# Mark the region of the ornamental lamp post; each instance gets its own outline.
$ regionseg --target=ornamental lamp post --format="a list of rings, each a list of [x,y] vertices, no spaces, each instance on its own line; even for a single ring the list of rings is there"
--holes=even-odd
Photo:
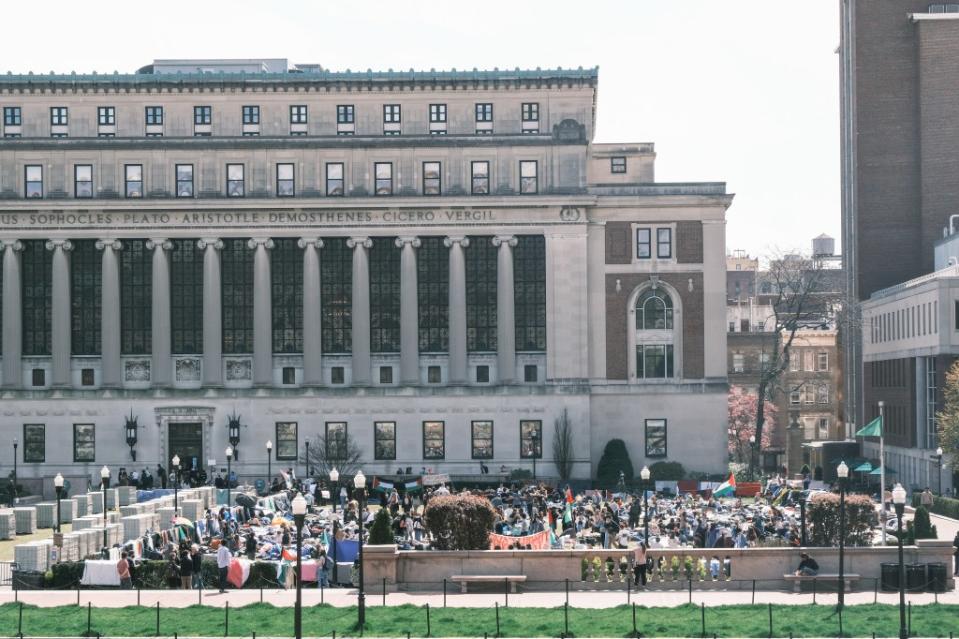
[[[899,639],[908,639],[908,631],[906,621],[905,584],[905,571],[903,553],[903,530],[902,521],[906,499],[906,490],[898,482],[892,490],[892,499],[897,518],[898,571],[900,628],[899,633]]]
[[[530,435],[532,446],[532,476],[534,484],[535,484],[537,476],[536,469],[536,462],[539,450],[539,433],[534,429]]]
[[[359,503],[358,518],[359,570],[358,611],[358,622],[361,632],[365,625],[365,599],[364,584],[363,544],[364,521],[365,495],[366,478],[360,469],[354,478],[354,484]]]
[[[130,449],[131,460],[135,462],[137,457],[136,448],[138,437],[137,431],[138,425],[137,418],[133,416],[132,411],[131,412],[131,417],[126,419],[125,429],[126,437],[126,442]]]
[[[231,484],[230,480],[231,474],[231,463],[234,452],[233,446],[228,446],[225,451],[228,465],[227,470],[226,484],[227,494],[227,507],[231,507]]]
[[[58,472],[54,479],[54,485],[57,498],[57,512],[56,533],[61,533],[61,500],[64,483],[64,479],[61,473]]]
[[[648,484],[651,474],[648,466],[644,466],[640,472],[643,488],[643,500],[644,522],[644,542],[648,548],[649,546],[649,522],[648,499]]]
[[[171,460],[174,472],[174,520],[178,515],[178,486],[180,482],[180,465],[181,461],[178,455],[176,453]]]
[[[937,478],[937,494],[942,497],[942,462],[944,453],[943,449],[940,445],[936,450],[936,456],[938,469]]]
[[[335,466],[330,472],[329,475],[332,485],[331,496],[331,500],[333,508],[333,512],[335,516],[336,510],[336,502],[338,498],[337,489],[338,487],[339,473]]]
[[[755,480],[756,470],[756,439],[755,435],[750,435],[749,439],[750,447],[750,456],[749,469],[750,480]]]
[[[838,609],[842,609],[844,605],[844,596],[846,587],[844,577],[844,557],[845,535],[845,495],[846,483],[849,472],[849,468],[843,460],[837,467],[837,474],[839,485],[840,494],[839,525],[839,578]]]
[[[103,506],[103,546],[105,550],[108,548],[107,520],[107,489],[109,485],[110,477],[110,470],[105,464],[100,471]]]
[[[272,477],[271,466],[273,443],[271,439],[266,442],[267,458],[267,466],[266,489],[267,494],[270,494],[270,488],[272,484]]]
[[[307,502],[299,492],[293,500],[291,505],[296,531],[296,594],[294,614],[294,631],[296,639],[302,639],[302,561],[301,557],[302,543],[302,531],[307,510]]]

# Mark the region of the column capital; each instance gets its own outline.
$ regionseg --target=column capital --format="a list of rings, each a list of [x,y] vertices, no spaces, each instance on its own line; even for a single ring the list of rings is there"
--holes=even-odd
[[[504,244],[508,245],[510,247],[514,247],[518,245],[518,240],[516,236],[512,235],[501,235],[499,236],[494,236],[491,241],[493,246],[498,247]]]
[[[465,236],[448,236],[444,238],[444,246],[448,247],[452,247],[453,244],[459,244],[462,248],[466,248],[469,246],[470,242],[469,238]]]
[[[224,244],[222,240],[218,238],[202,238],[197,240],[197,248],[204,250],[209,246],[217,250],[221,250],[224,248]]]
[[[350,248],[354,248],[358,246],[362,246],[364,248],[369,249],[372,247],[373,243],[372,239],[368,237],[352,237],[347,239],[347,246]]]
[[[154,250],[159,249],[168,251],[173,249],[173,243],[170,239],[162,238],[152,238],[147,240],[146,247],[149,250]]]
[[[262,245],[267,250],[274,248],[275,242],[270,238],[250,238],[247,243],[248,249],[256,249],[258,245]]]
[[[421,241],[419,237],[415,236],[403,236],[401,237],[396,237],[394,243],[397,248],[403,248],[407,244],[411,245],[414,248],[419,248],[421,245]]]
[[[52,239],[46,241],[45,246],[47,250],[53,251],[59,248],[64,251],[68,251],[72,250],[73,246],[72,242],[68,239]]]
[[[95,241],[95,246],[97,250],[104,250],[108,247],[115,251],[122,250],[122,242],[118,239],[99,239]]]
[[[297,246],[303,250],[309,246],[313,246],[317,249],[321,249],[324,247],[324,243],[322,239],[317,237],[300,237],[297,242]]]
[[[16,252],[22,251],[24,247],[23,243],[17,239],[6,239],[4,240],[0,240],[0,246],[2,246],[2,249],[10,249]]]

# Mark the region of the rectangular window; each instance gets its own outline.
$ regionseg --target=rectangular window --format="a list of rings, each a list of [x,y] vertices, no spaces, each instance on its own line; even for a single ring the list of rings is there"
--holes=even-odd
[[[809,372],[814,372],[814,354],[812,350],[804,351],[804,371]]]
[[[244,105],[241,110],[242,116],[242,124],[247,125],[258,125],[260,122],[260,107],[257,105]],[[199,124],[201,122],[195,122]]]
[[[115,107],[110,106],[108,107],[98,107],[97,116],[97,121],[99,126],[106,126],[115,125],[116,121],[115,116]]]
[[[427,382],[431,384],[439,384],[442,382],[441,367],[439,366],[428,366],[427,371]]]
[[[626,173],[626,157],[611,157],[611,172],[614,174],[619,174]]]
[[[3,111],[4,117],[4,126],[21,126],[22,122],[22,116],[21,107],[17,106],[12,106],[10,107],[4,107]]]
[[[145,109],[145,121],[146,125],[163,125],[164,111],[162,106],[147,106]]]
[[[790,372],[797,372],[800,370],[801,360],[801,352],[794,350],[789,358],[789,368]]]
[[[828,385],[822,384],[817,387],[816,398],[817,403],[822,404],[829,404],[829,389]]]
[[[92,165],[75,165],[74,169],[75,175],[75,198],[93,198],[93,184]]]
[[[347,422],[326,422],[325,427],[325,451],[328,460],[343,460],[347,458],[348,452]]]
[[[489,165],[489,161],[471,161],[471,193],[475,195],[487,195],[490,191],[489,187],[490,183]]]
[[[298,459],[298,426],[297,422],[275,422],[275,454],[277,460],[292,460],[294,461]]]
[[[475,118],[476,122],[493,122],[493,103],[475,103]]]
[[[423,195],[441,195],[441,162],[423,162]]]
[[[355,109],[354,105],[337,105],[337,124],[353,124],[355,121]]]
[[[23,462],[28,463],[45,463],[45,424],[23,424],[23,438],[24,442],[23,451]]]
[[[290,124],[308,124],[308,107],[305,105],[290,105]]]
[[[374,423],[374,458],[377,460],[396,460],[396,423],[391,421],[378,421]]]
[[[817,370],[822,372],[828,371],[829,368],[828,363],[828,352],[821,352],[817,354]]]
[[[429,104],[429,119],[430,123],[443,123],[447,122],[447,104]]]
[[[493,459],[493,422],[488,420],[471,422],[471,450],[473,459]]]
[[[520,194],[536,194],[538,191],[538,161],[520,161]]]
[[[648,344],[637,346],[637,362],[636,367],[637,377],[650,379],[673,378],[673,344]]]
[[[520,456],[524,459],[542,458],[542,420],[520,420]]]
[[[46,385],[45,378],[45,369],[41,368],[34,368],[31,372],[31,385],[35,387],[42,387]]]
[[[828,436],[829,418],[819,418],[818,422],[819,430],[819,434],[820,438],[824,438]]]
[[[637,259],[650,259],[652,255],[651,252],[651,229],[647,228],[636,228],[636,255]]]
[[[210,125],[212,122],[212,106],[194,106],[194,125]]]
[[[801,394],[799,390],[795,391],[790,391],[790,405],[799,405],[801,402]]]
[[[293,197],[295,193],[294,164],[290,163],[279,163],[276,167],[276,193],[278,197]]]
[[[744,372],[744,355],[741,353],[733,353],[733,372],[740,373]]]
[[[383,115],[384,123],[401,123],[401,107],[397,104],[389,104],[383,106]]]
[[[73,424],[73,461],[76,463],[95,461],[95,424]]]
[[[287,385],[292,385],[296,383],[295,368],[291,366],[289,367],[282,367],[282,384]]]
[[[42,165],[25,165],[25,196],[28,198],[43,198],[43,170]]]
[[[50,107],[50,122],[52,126],[66,126],[68,123],[68,107]]]
[[[672,257],[672,228],[657,228],[657,257],[661,259],[667,259]]]
[[[522,103],[522,122],[534,122],[539,120],[539,103]]]
[[[538,369],[537,365],[533,364],[524,365],[524,382],[529,383],[534,383],[538,381]]]
[[[177,197],[193,198],[194,194],[194,168],[192,164],[175,164],[176,184],[176,193]]]
[[[227,164],[227,195],[230,197],[244,197],[245,192],[244,169],[244,164]]]
[[[393,366],[379,366],[379,382],[382,384],[393,384]]]
[[[645,419],[645,457],[667,457],[667,421],[664,419]]]
[[[393,188],[392,179],[392,163],[386,162],[378,162],[374,164],[375,184],[375,195],[379,196],[388,195],[392,195]]]
[[[143,174],[142,165],[138,164],[129,164],[124,167],[125,198],[139,198],[143,197]]]
[[[326,163],[326,196],[344,196],[344,163]]]
[[[445,423],[442,421],[424,421],[422,425],[423,431],[423,459],[430,460],[440,460],[445,459]]]
[[[81,368],[81,386],[95,386],[95,370],[92,368]]]
[[[476,367],[475,378],[477,383],[489,383],[489,365],[479,365]]]
[[[331,368],[331,384],[337,385],[341,385],[345,383],[345,376],[344,367],[340,366],[335,366]]]

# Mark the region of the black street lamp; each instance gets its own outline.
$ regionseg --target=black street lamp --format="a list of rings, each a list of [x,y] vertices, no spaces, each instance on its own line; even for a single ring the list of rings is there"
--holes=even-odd
[[[908,639],[908,631],[906,623],[905,580],[905,570],[903,552],[903,530],[902,521],[906,499],[906,490],[898,482],[892,491],[892,499],[897,517],[898,572],[900,629],[899,634],[899,639]]]
[[[648,484],[651,474],[648,467],[644,466],[641,471],[640,474],[642,480],[643,492],[644,531],[644,542],[648,549],[649,545],[649,521],[648,498]]]
[[[240,417],[234,413],[232,416],[228,417],[228,440],[231,446],[234,450],[233,456],[238,460],[238,450],[236,450],[240,441],[240,430],[241,426]]]
[[[757,465],[756,461],[757,453],[757,444],[755,435],[750,435],[749,439],[750,445],[750,451],[749,472],[750,480],[756,480]]]
[[[19,504],[18,493],[17,470],[17,460],[18,438],[13,438],[13,453],[14,451],[13,460],[13,504]]]
[[[234,452],[233,446],[228,446],[225,451],[228,465],[227,470],[226,484],[227,494],[227,507],[231,507],[231,484],[230,480],[231,474],[231,463]]]
[[[302,543],[302,531],[307,510],[307,502],[299,492],[292,502],[291,507],[296,530],[296,594],[294,616],[294,629],[295,639],[302,639],[302,561],[301,557]]]
[[[107,516],[107,489],[109,485],[110,477],[110,471],[108,467],[104,465],[100,471],[103,505],[103,545],[104,549],[108,549]]]
[[[936,450],[936,456],[938,469],[937,478],[937,494],[942,497],[942,463],[944,451],[940,445]]]
[[[181,461],[178,455],[177,454],[171,459],[174,473],[174,520],[178,515],[178,488],[180,481],[180,465]]]
[[[53,480],[57,498],[57,512],[56,533],[61,533],[61,500],[64,483],[64,479],[61,473],[58,473]]]
[[[532,476],[534,484],[537,478],[536,467],[536,461],[539,454],[539,439],[540,439],[538,431],[534,430],[530,433],[530,437],[532,445]]]
[[[358,622],[361,632],[365,626],[365,602],[364,579],[363,551],[364,513],[366,495],[365,491],[366,479],[362,472],[359,470],[354,478],[354,484],[359,505],[358,516],[359,569],[358,612]]]
[[[126,418],[125,428],[126,434],[126,442],[130,449],[131,460],[135,462],[137,457],[136,451],[136,447],[138,439],[137,431],[138,427],[138,418],[133,415],[132,408],[130,418]]]
[[[336,504],[338,497],[337,489],[338,487],[339,474],[338,470],[334,467],[329,474],[332,486],[331,493],[330,493],[333,510],[334,516],[336,512]]]
[[[838,608],[842,609],[844,605],[844,595],[846,587],[844,577],[844,557],[845,535],[845,495],[846,483],[849,473],[849,469],[843,460],[837,467],[837,474],[839,485],[840,495],[839,524],[839,577]]]
[[[267,457],[267,464],[266,491],[267,495],[271,493],[272,477],[271,466],[273,442],[269,439],[266,443]]]

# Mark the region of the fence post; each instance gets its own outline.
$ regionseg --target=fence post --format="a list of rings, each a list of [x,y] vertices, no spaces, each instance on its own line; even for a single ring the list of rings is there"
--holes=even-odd
[[[636,605],[634,602],[632,605],[632,636],[638,639],[639,635],[637,630],[636,619]]]
[[[446,608],[447,604],[447,580],[445,577],[443,580],[443,607]]]
[[[813,580],[813,604],[816,604],[817,588],[817,579],[814,575]]]
[[[87,622],[88,620],[87,634],[88,638],[92,633],[91,631],[92,629],[92,607],[91,602],[88,602],[88,613],[87,618],[88,616]],[[20,608],[21,620],[22,618],[22,603]]]
[[[386,579],[384,576],[382,579],[382,604],[385,608],[386,604]]]
[[[751,604],[755,604],[756,581],[754,578],[752,581],[752,595]]]
[[[688,581],[688,586],[689,600],[688,598],[689,603],[692,603],[692,581],[690,578]]]
[[[504,578],[504,585],[505,603],[505,607],[508,607],[509,603],[508,604],[509,592],[509,585],[508,578]]]
[[[769,626],[769,638],[771,639],[773,635],[773,620],[772,603],[768,603]]]
[[[263,589],[261,586],[260,591],[260,603],[263,603]]]
[[[568,602],[564,604],[564,638],[569,636],[568,619]]]
[[[227,599],[225,609],[225,627],[224,636],[228,636],[229,630],[229,601]]]
[[[18,625],[18,634],[21,638],[23,635],[22,630],[23,608],[23,603],[19,601]],[[89,630],[89,620],[88,622],[88,632]]]
[[[912,603],[911,600],[908,604],[908,610],[907,635],[910,636],[912,635],[911,623],[912,617],[911,607]]]
[[[78,581],[77,586],[77,605],[79,608],[80,604],[80,585]]]
[[[627,576],[627,604],[631,604],[631,589],[632,579]]]
[[[319,603],[323,604],[324,602],[324,598],[325,588],[322,584],[322,582],[320,583],[321,597],[321,602]]]
[[[141,606],[141,593],[140,588],[138,585],[137,592],[137,606]],[[79,598],[79,593],[78,595],[78,600]]]
[[[198,588],[198,605],[202,605],[202,581],[201,583],[201,587]]]
[[[878,599],[878,587],[879,581],[878,579],[874,579],[874,604],[876,604]]]
[[[839,637],[842,637],[843,635],[842,611],[842,606],[837,606],[838,610]],[[842,586],[842,584],[839,585]]]
[[[495,608],[496,632],[495,637],[500,637],[500,622],[498,602],[494,602]]]
[[[156,604],[156,636],[160,636],[160,604],[159,599]]]
[[[426,603],[426,614],[427,630],[426,635],[428,638],[431,634],[430,608],[429,603]]]
[[[565,603],[568,607],[569,601],[569,580],[567,577],[565,580]]]

